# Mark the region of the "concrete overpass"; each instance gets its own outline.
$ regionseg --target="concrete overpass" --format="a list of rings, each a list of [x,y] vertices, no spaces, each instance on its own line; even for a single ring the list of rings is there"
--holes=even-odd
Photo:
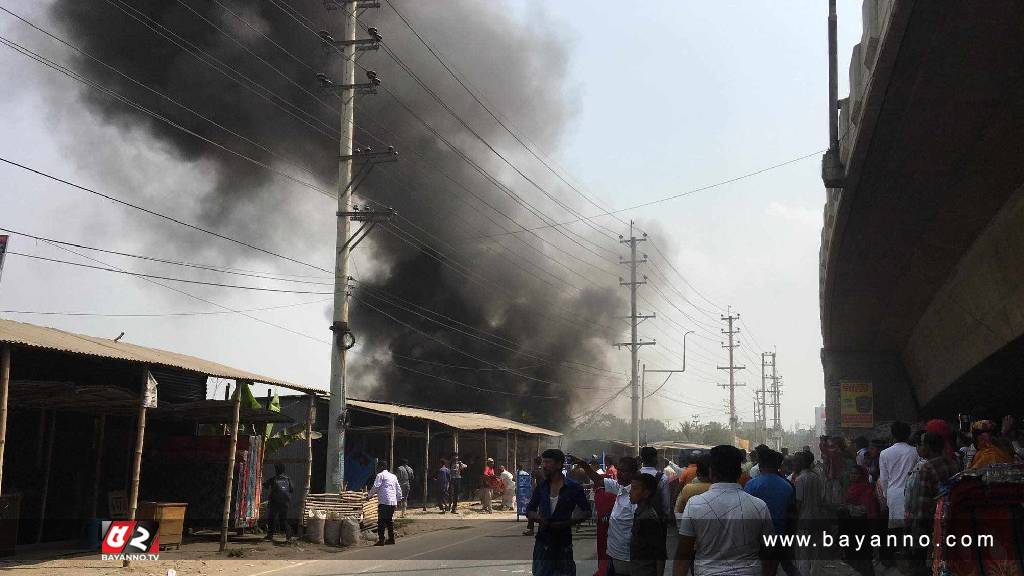
[[[958,412],[1012,413],[1024,400],[1024,133],[1024,3],[1011,0],[865,0],[863,12],[864,32],[849,64],[850,94],[839,106],[839,156],[845,170],[835,188],[828,188],[820,257],[820,296],[824,370],[829,431],[840,429],[839,385],[845,381],[870,382],[874,390],[874,425],[881,426],[894,419],[916,420],[936,415],[954,419]]]

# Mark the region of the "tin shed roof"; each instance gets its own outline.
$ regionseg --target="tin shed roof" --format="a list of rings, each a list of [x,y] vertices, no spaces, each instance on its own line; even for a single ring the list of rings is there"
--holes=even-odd
[[[304,392],[325,393],[322,389],[297,384],[231,367],[211,361],[183,354],[90,336],[84,335],[32,324],[0,319],[0,343],[4,343],[97,358],[123,361],[140,365],[161,366],[193,372],[208,376],[269,384]]]

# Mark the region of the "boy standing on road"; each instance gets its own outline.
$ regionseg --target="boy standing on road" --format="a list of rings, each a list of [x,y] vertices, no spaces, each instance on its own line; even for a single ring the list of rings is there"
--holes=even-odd
[[[635,507],[630,539],[630,562],[613,561],[615,575],[632,576],[661,576],[664,571],[667,554],[666,539],[666,524],[658,511],[656,502],[659,496],[659,483],[655,476],[644,473],[632,479],[629,495],[630,501]]]

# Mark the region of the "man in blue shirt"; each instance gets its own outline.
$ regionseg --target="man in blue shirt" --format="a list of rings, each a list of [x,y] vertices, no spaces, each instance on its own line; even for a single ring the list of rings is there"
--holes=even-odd
[[[783,461],[783,455],[765,446],[760,446],[758,452],[759,474],[746,483],[744,489],[747,493],[760,499],[765,502],[771,515],[773,527],[776,534],[787,534],[787,529],[795,515],[795,491],[790,483],[777,472]],[[769,553],[769,561],[783,567],[787,574],[798,574],[788,549],[774,547]]]
[[[528,519],[539,525],[533,556],[533,576],[575,576],[576,572],[572,547],[572,526],[590,517],[591,511],[585,493],[580,484],[566,477],[563,471],[566,458],[564,453],[556,449],[548,449],[541,454],[544,479],[535,489],[526,510]]]

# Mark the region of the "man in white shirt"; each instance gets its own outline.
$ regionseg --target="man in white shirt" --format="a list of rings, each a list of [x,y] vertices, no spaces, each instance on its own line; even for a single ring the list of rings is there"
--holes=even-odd
[[[634,457],[626,456],[619,460],[617,479],[606,477],[599,477],[592,467],[585,462],[581,462],[581,467],[588,475],[597,487],[603,484],[606,492],[616,497],[610,516],[607,539],[607,553],[610,559],[617,560],[621,563],[628,563],[630,559],[630,545],[632,533],[635,505],[631,503],[629,495],[631,483],[634,477],[638,475],[637,461]]]
[[[673,576],[684,576],[691,574],[702,576],[761,576],[763,570],[761,556],[764,535],[773,534],[773,526],[769,509],[763,501],[743,491],[738,482],[742,472],[741,466],[745,456],[743,451],[728,445],[718,445],[709,451],[709,469],[712,485],[708,492],[690,497],[680,518],[678,529],[680,536],[673,567]]]
[[[917,449],[907,443],[911,430],[909,425],[903,422],[896,421],[891,424],[891,433],[895,443],[881,452],[879,458],[879,473],[878,488],[889,510],[889,529],[903,528],[904,523],[905,501],[904,496],[906,483],[908,476],[920,459]]]
[[[888,507],[889,513],[888,531],[896,533],[899,542],[903,541],[901,537],[904,530],[905,502],[905,487],[910,473],[921,459],[916,448],[906,443],[911,434],[911,428],[906,422],[894,421],[890,428],[894,444],[879,453],[879,475],[877,486],[880,502]],[[888,564],[892,559],[887,553],[883,558],[883,563]]]
[[[397,477],[387,469],[387,463],[382,459],[377,462],[377,473],[372,489],[368,492],[367,499],[371,498],[375,495],[379,495],[378,512],[378,541],[374,546],[395,545],[395,533],[393,519],[398,502],[404,497]],[[388,537],[385,541],[385,530],[387,530]]]
[[[514,509],[515,495],[516,486],[515,483],[515,478],[511,472],[503,464],[498,467],[499,475],[503,485],[503,490],[501,500],[501,505],[502,509],[509,510]]]

